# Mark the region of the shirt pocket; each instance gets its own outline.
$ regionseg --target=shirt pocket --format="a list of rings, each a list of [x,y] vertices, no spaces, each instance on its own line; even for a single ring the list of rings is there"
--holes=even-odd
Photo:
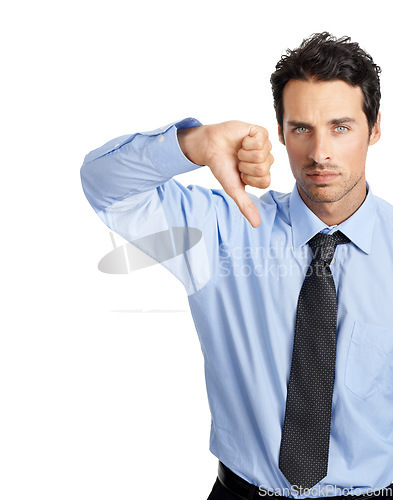
[[[345,373],[345,386],[352,392],[362,399],[366,400],[375,394],[393,389],[393,329],[360,322],[355,322],[350,342],[347,359]]]

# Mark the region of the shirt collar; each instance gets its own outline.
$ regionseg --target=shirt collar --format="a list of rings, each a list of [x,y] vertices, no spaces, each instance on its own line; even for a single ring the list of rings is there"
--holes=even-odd
[[[376,216],[376,201],[367,182],[367,192],[366,199],[353,215],[343,222],[335,227],[344,234],[365,253],[369,254],[371,249],[372,237]],[[289,208],[292,231],[292,240],[293,248],[296,249],[307,243],[315,234],[329,227],[310,210],[301,198],[298,192],[296,183],[290,197],[289,204]]]

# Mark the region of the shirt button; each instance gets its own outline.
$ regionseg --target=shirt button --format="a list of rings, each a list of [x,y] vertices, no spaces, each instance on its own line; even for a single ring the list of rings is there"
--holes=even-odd
[[[165,136],[161,135],[158,137],[158,142],[162,143],[164,141],[164,137]]]

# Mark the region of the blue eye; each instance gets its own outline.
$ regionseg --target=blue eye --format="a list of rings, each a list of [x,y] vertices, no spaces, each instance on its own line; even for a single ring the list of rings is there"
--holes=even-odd
[[[347,129],[348,131],[347,127],[343,126],[339,125],[341,126],[337,126],[336,129],[338,132],[342,132],[341,133],[346,131]]]
[[[304,133],[308,130],[307,129],[306,127],[297,127],[296,131],[299,133],[303,134]]]

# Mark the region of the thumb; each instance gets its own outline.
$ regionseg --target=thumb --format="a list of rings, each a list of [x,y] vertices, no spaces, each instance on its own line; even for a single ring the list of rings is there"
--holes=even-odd
[[[232,197],[242,213],[254,228],[258,227],[260,225],[261,221],[259,212],[255,204],[251,200],[245,190],[245,186],[234,189],[231,193],[227,193]]]

